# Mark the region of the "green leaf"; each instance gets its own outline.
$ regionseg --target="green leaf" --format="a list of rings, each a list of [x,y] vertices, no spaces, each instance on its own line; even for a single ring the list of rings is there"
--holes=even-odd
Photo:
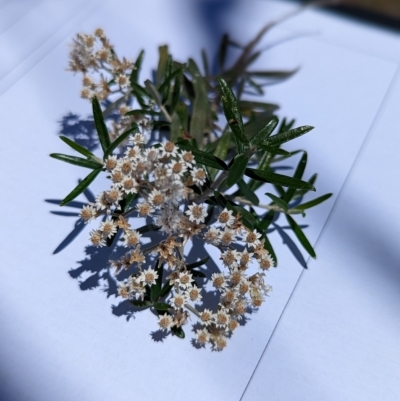
[[[170,108],[170,112],[173,113],[177,108],[181,94],[181,90],[183,81],[183,74],[178,74],[176,78],[175,79],[171,102]]]
[[[307,152],[304,151],[293,176],[293,178],[297,179],[301,179],[304,173],[306,167],[307,161],[308,155],[307,157]],[[283,198],[286,202],[290,202],[292,199],[296,191],[297,190],[293,188],[289,188],[285,194]]]
[[[264,143],[265,145],[270,146],[277,146],[301,136],[312,130],[315,127],[309,126],[303,126],[298,128],[294,129],[281,133],[278,134],[268,138]]]
[[[239,188],[243,196],[248,200],[254,205],[257,206],[259,203],[259,199],[257,196],[247,183],[242,179],[238,182],[238,184]]]
[[[207,55],[204,49],[201,50],[202,64],[203,62],[204,75],[207,77],[209,74],[209,64]]]
[[[128,136],[134,133],[138,133],[139,131],[137,126],[135,127],[130,129],[121,134],[118,138],[113,141],[107,149],[104,154],[104,160],[111,155],[116,148],[124,141],[128,138]]]
[[[295,209],[305,210],[306,209],[313,207],[323,202],[328,199],[334,194],[331,193],[327,193],[329,194],[326,194],[310,201],[295,207]]]
[[[164,76],[166,71],[169,54],[168,47],[167,45],[162,45],[164,46],[159,46],[159,60],[156,74],[157,84],[160,85]]]
[[[244,134],[244,130],[242,118],[238,108],[238,105],[235,97],[231,89],[227,84],[225,80],[221,78],[217,78],[221,89],[222,96],[221,99],[225,116],[232,131],[236,144],[239,153],[244,153],[249,145],[249,141]]]
[[[182,75],[184,70],[186,69],[186,65],[183,66],[183,67],[173,72],[168,76],[166,78],[162,84],[159,88],[159,92],[162,93],[167,90],[167,89],[172,82],[177,76]]]
[[[263,144],[263,143],[271,134],[278,124],[279,121],[277,117],[274,116],[265,126],[263,129],[259,131],[256,135],[251,138],[250,143],[251,145],[256,147],[259,145]]]
[[[156,283],[151,286],[150,289],[150,298],[152,302],[153,302],[157,301],[160,295],[163,275],[163,264],[159,258],[156,263],[155,268],[156,273],[158,274],[158,278],[156,279]]]
[[[101,146],[105,153],[106,149],[110,146],[110,139],[108,130],[104,121],[103,112],[102,112],[100,104],[96,97],[93,97],[92,102],[92,106],[95,125],[98,135]]]
[[[132,71],[130,77],[130,81],[132,86],[132,83],[137,83],[138,81],[139,76],[143,60],[144,56],[144,50],[141,50],[135,62],[135,67]]]
[[[174,286],[169,284],[168,282],[162,287],[159,298],[165,297],[171,290]]]
[[[189,270],[193,269],[194,268],[199,267],[207,263],[207,261],[211,258],[208,256],[199,261],[189,264],[185,267]]]
[[[163,312],[167,312],[170,308],[171,310],[171,305],[170,305],[166,303],[157,303],[153,304],[154,309],[155,308],[159,314]]]
[[[195,270],[191,270],[192,275],[193,277],[206,278],[206,275],[201,271]]]
[[[83,155],[89,158],[90,158],[93,156],[95,156],[91,152],[77,143],[62,135],[58,137],[72,148]]]
[[[275,211],[273,210],[269,210],[263,217],[262,216],[258,222],[258,223],[257,227],[260,232],[264,232],[269,226],[272,222],[275,214]]]
[[[243,176],[243,175],[247,166],[250,158],[243,154],[238,154],[234,159],[233,164],[229,169],[229,173],[227,178],[224,183],[228,189],[229,188],[235,184],[244,177]]]
[[[271,172],[272,171],[264,171],[256,169],[251,169],[247,168],[245,171],[245,175],[249,176],[249,177],[259,181],[271,183],[280,185],[291,188],[302,189],[306,189],[310,190],[315,191],[314,187],[308,183],[304,181],[287,176]]]
[[[207,91],[206,82],[202,76],[195,62],[189,58],[188,69],[192,76],[192,80],[194,91],[194,97],[192,113],[192,117],[190,123],[190,135],[194,137],[199,147],[201,147],[204,139],[204,133],[208,131],[208,127],[210,118],[210,104]]]
[[[129,302],[133,305],[137,307],[141,307],[146,308],[151,306],[151,303],[149,301],[145,300],[129,300]]]
[[[147,91],[151,97],[159,107],[162,106],[162,101],[161,96],[156,87],[150,80],[146,80],[145,82],[145,86]]]
[[[123,213],[127,212],[131,206],[132,203],[135,199],[137,195],[137,193],[131,193],[127,195],[126,196],[124,199]]]
[[[87,168],[94,169],[102,168],[103,167],[101,164],[94,161],[78,157],[63,154],[55,153],[51,153],[50,157],[75,165]]]
[[[171,332],[179,338],[183,339],[185,338],[185,334],[184,330],[180,327],[173,326],[171,329]]]
[[[99,168],[93,171],[78,184],[66,197],[61,201],[60,206],[64,206],[65,205],[74,199],[84,191],[93,181],[102,170],[103,169]]]
[[[160,230],[160,227],[153,224],[148,224],[136,229],[140,234],[143,234],[149,232],[155,232]]]
[[[274,117],[272,111],[267,111],[265,112],[257,113],[253,113],[248,116],[249,117],[249,121],[245,124],[244,129],[245,136],[248,138],[252,138],[269,123]]]
[[[290,77],[295,74],[298,71],[298,67],[297,69],[285,71],[281,70],[281,71],[276,70],[266,71],[247,71],[247,74],[253,77],[267,78],[272,79],[286,79]]]
[[[242,217],[242,221],[249,229],[253,230],[255,225],[257,225],[257,221],[253,214],[251,213],[241,206],[232,203],[229,200],[226,206],[228,210],[232,210],[236,213],[233,214],[239,213]]]
[[[264,249],[265,249],[269,252],[271,256],[274,261],[274,267],[277,267],[278,263],[278,260],[275,252],[272,245],[269,240],[267,235],[265,235],[262,237],[264,240]]]
[[[136,110],[132,110],[126,113],[126,115],[145,115],[156,116],[158,117],[164,115],[160,112],[158,112],[153,110],[139,109],[134,109]]]
[[[224,132],[217,142],[217,145],[213,153],[214,155],[215,156],[222,160],[225,160],[228,153],[230,143],[231,139],[231,133],[227,132]],[[211,178],[214,179],[219,171],[216,169],[211,169],[210,174]]]
[[[313,248],[305,235],[298,224],[296,222],[291,216],[286,214],[285,216],[291,228],[300,242],[304,248],[312,258],[316,259],[316,254]]]
[[[294,197],[292,198],[295,199],[304,196],[308,191],[307,189],[303,190],[297,190]],[[308,182],[310,185],[314,185],[318,176],[316,173],[312,175],[308,181]]]
[[[258,145],[258,149],[271,153],[273,155],[281,155],[287,157],[289,157],[293,155],[292,153],[284,150],[277,147],[271,147],[263,145]]]
[[[281,208],[286,212],[288,211],[288,206],[286,202],[278,197],[270,193],[266,193],[264,194],[271,198],[274,203]]]
[[[213,155],[209,153],[199,150],[195,149],[190,141],[186,140],[182,140],[175,143],[179,148],[184,150],[191,151],[195,157],[196,163],[215,168],[219,170],[228,170],[228,167],[225,162]]]

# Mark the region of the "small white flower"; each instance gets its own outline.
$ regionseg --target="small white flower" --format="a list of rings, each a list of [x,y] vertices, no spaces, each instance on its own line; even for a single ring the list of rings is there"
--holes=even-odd
[[[211,277],[212,283],[215,288],[221,291],[227,286],[227,283],[225,278],[223,274],[221,273],[214,273]]]
[[[111,156],[110,156],[105,160],[104,164],[104,168],[105,167],[107,171],[111,171],[115,169],[117,167],[118,163],[117,156],[115,155]]]
[[[232,211],[225,208],[224,209],[220,214],[218,218],[218,222],[223,226],[221,227],[230,226],[234,222],[235,218],[232,214],[233,213]]]
[[[213,316],[214,320],[215,323],[217,327],[222,327],[222,328],[226,327],[229,322],[230,319],[228,314],[225,310],[221,309]]]
[[[175,161],[176,160],[173,160],[166,166],[167,170],[167,176],[169,176],[177,180],[179,180],[184,174],[187,170],[187,168],[185,164],[179,160]]]
[[[215,227],[210,227],[208,231],[204,234],[204,240],[208,243],[215,245],[219,245],[220,243],[220,230]]]
[[[90,233],[90,240],[93,246],[98,247],[102,247],[106,245],[106,242],[103,236],[101,231],[97,230],[92,230]]]
[[[220,232],[220,236],[219,238],[223,246],[227,246],[232,242],[236,240],[236,233],[235,231],[230,229],[227,227],[226,226],[224,230]]]
[[[97,214],[96,208],[92,207],[94,206],[90,204],[83,207],[80,213],[80,217],[83,219],[85,224],[96,218]]]
[[[204,329],[198,329],[196,332],[196,340],[199,344],[203,345],[209,342],[210,338],[210,333],[206,330],[208,329],[202,328]]]
[[[188,299],[193,302],[199,301],[202,299],[202,295],[200,293],[200,289],[194,286],[195,287],[190,287],[186,290],[185,294]]]
[[[170,329],[174,325],[172,316],[168,314],[164,314],[159,316],[159,320],[158,323],[161,329],[162,330],[166,330]]]
[[[103,222],[101,224],[99,230],[102,231],[103,235],[104,236],[110,238],[117,232],[117,227],[114,221],[110,219]]]
[[[200,168],[193,168],[191,172],[190,173],[192,177],[195,184],[203,185],[205,183],[206,179],[206,175],[204,170]]]
[[[186,299],[184,295],[180,294],[175,294],[175,296],[169,300],[169,303],[176,309],[183,307],[186,302]]]
[[[246,236],[243,240],[251,246],[255,247],[256,246],[260,244],[262,242],[258,239],[261,237],[261,233],[257,232],[256,228],[252,231],[248,231]]]
[[[139,245],[141,235],[138,231],[134,230],[126,230],[123,237],[122,238],[122,243],[124,247],[135,247],[138,243]]]
[[[212,324],[213,320],[213,314],[211,310],[209,309],[204,309],[204,311],[200,313],[200,322],[206,326]]]
[[[198,224],[203,223],[205,220],[206,215],[207,217],[207,213],[203,205],[202,205],[193,204],[188,206],[189,210],[188,210],[184,213],[189,216],[189,221],[194,221]]]
[[[184,289],[190,288],[191,287],[191,283],[195,280],[192,278],[192,274],[187,272],[182,272],[180,273],[179,274],[179,285]]]
[[[118,84],[121,88],[125,88],[129,86],[129,81],[128,77],[124,74],[120,74],[116,76],[115,79],[116,84]]]
[[[153,269],[152,268],[148,268],[141,273],[139,277],[139,280],[150,286],[156,284],[156,281],[158,277],[159,277],[157,272]]]

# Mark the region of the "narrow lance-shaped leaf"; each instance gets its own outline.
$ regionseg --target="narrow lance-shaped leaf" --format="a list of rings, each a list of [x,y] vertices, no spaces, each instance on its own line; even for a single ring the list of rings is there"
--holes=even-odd
[[[90,158],[93,156],[95,156],[91,152],[77,143],[66,137],[61,135],[62,136],[59,136],[60,139],[67,144],[72,148],[83,155],[89,158]]]
[[[277,267],[278,263],[278,261],[277,256],[271,243],[269,240],[267,235],[265,235],[263,236],[264,242],[264,248],[269,252],[271,256],[274,261],[274,267]]]
[[[160,85],[165,74],[166,69],[168,60],[169,53],[167,44],[159,47],[159,61],[157,70],[156,74],[157,84]]]
[[[280,185],[291,188],[302,189],[306,189],[310,190],[315,191],[314,187],[308,183],[304,181],[287,176],[271,172],[272,171],[264,171],[256,169],[251,169],[247,168],[245,171],[245,175],[249,176],[251,178],[255,179],[259,181],[267,182]]]
[[[108,130],[106,124],[105,124],[101,107],[96,97],[93,97],[92,102],[92,106],[95,125],[98,135],[101,146],[105,153],[106,149],[110,146],[110,139]]]
[[[182,141],[178,141],[177,144],[178,147],[184,150],[191,151],[195,157],[196,163],[202,164],[206,166],[215,168],[219,170],[228,170],[228,167],[224,161],[220,159],[209,153],[205,152],[195,149],[191,143],[187,139]]]
[[[235,157],[233,164],[229,169],[229,173],[227,178],[224,183],[224,185],[228,188],[229,188],[235,184],[240,180],[242,179],[244,173],[248,163],[249,159],[250,158],[243,154],[240,154]]]
[[[303,126],[298,128],[294,129],[281,133],[278,134],[268,138],[264,143],[265,145],[269,146],[273,146],[280,145],[291,140],[301,136],[312,130],[315,127],[309,126]]]
[[[281,155],[287,157],[289,157],[293,155],[291,152],[286,151],[283,149],[276,147],[262,145],[258,145],[258,149],[263,151],[268,152],[274,155]]]
[[[60,206],[64,206],[65,205],[74,199],[84,191],[93,181],[101,171],[102,169],[100,168],[93,171],[86,177],[61,201]]]
[[[249,145],[249,141],[245,135],[244,136],[244,131],[242,118],[238,108],[238,105],[235,97],[231,89],[227,84],[225,80],[221,78],[217,78],[221,89],[222,95],[221,99],[225,116],[232,131],[236,144],[239,153],[243,153],[247,149]]]
[[[104,167],[102,165],[94,161],[78,157],[63,154],[55,153],[51,153],[50,157],[75,165],[82,167],[93,169],[96,169]]]
[[[296,199],[305,195],[308,191],[307,189],[303,190],[297,190],[293,199]],[[314,185],[317,179],[318,175],[317,173],[316,173],[312,175],[308,181],[308,182],[310,185]]]
[[[156,302],[159,297],[161,292],[161,288],[163,272],[163,264],[160,259],[157,259],[157,261],[155,267],[155,272],[158,274],[158,278],[156,279],[156,283],[151,286],[150,289],[150,298],[152,302]]]
[[[295,209],[304,210],[315,206],[321,203],[330,198],[333,194],[331,193],[327,194],[326,194],[313,200],[297,206],[296,205]]]
[[[209,64],[207,54],[205,50],[203,49],[201,51],[201,55],[203,64],[204,74],[206,78],[209,74]]]
[[[190,124],[190,133],[195,139],[199,147],[202,147],[204,137],[210,117],[210,103],[208,97],[207,89],[205,80],[201,75],[199,69],[196,64],[192,59],[189,59],[188,69],[192,76],[192,81],[195,95],[193,103],[192,117]]]
[[[231,134],[228,132],[224,132],[220,138],[219,139],[216,147],[214,151],[214,156],[215,156],[222,160],[225,160],[228,152],[231,139]],[[218,170],[216,169],[211,169],[210,174],[211,178],[214,179],[218,172]]]
[[[304,173],[307,164],[307,160],[308,156],[307,157],[307,152],[304,152],[300,160],[293,176],[293,178],[297,179],[301,179]],[[283,198],[286,202],[290,202],[295,194],[296,190],[295,188],[289,188],[285,194]]]
[[[252,146],[256,146],[256,147],[264,142],[271,134],[275,128],[278,124],[279,121],[277,117],[274,116],[265,126],[264,128],[259,131],[256,135],[251,138],[250,143]]]
[[[133,83],[137,83],[138,81],[139,76],[143,60],[144,56],[144,50],[141,50],[135,62],[135,64],[130,76],[130,80],[131,84]]]
[[[207,263],[207,261],[211,258],[208,256],[199,261],[189,264],[185,267],[189,270],[193,269],[194,268],[199,267]]]
[[[309,255],[315,259],[316,258],[316,254],[314,250],[309,241],[303,232],[300,227],[296,222],[291,216],[286,214],[285,216],[291,228],[302,245]]]
[[[185,333],[182,327],[173,326],[171,329],[171,332],[179,338],[184,339],[185,337]]]
[[[244,197],[254,205],[257,206],[259,203],[259,199],[257,196],[247,183],[242,179],[237,183],[241,193],[242,193],[243,197]]]
[[[104,155],[104,160],[111,155],[116,148],[132,134],[135,133],[139,132],[138,129],[137,125],[136,127],[133,128],[126,131],[119,136],[116,140],[112,142],[105,152]]]
[[[286,202],[278,197],[270,193],[266,193],[264,194],[271,198],[274,203],[281,208],[286,212],[288,211],[288,206]]]
[[[284,71],[284,70],[257,71],[247,71],[247,74],[251,76],[256,77],[272,79],[285,79],[290,77],[295,74],[298,70],[298,68],[297,68],[293,70]]]

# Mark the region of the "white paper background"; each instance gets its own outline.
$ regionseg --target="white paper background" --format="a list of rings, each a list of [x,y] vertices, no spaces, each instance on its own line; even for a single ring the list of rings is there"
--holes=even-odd
[[[9,61],[3,63],[0,87],[1,127],[3,172],[2,204],[4,212],[1,234],[3,279],[0,283],[0,313],[2,332],[0,350],[0,400],[78,400],[134,399],[199,400],[240,399],[246,389],[243,399],[304,400],[335,400],[394,399],[399,390],[398,362],[398,256],[396,250],[399,214],[394,203],[398,197],[396,150],[400,148],[394,132],[399,125],[396,108],[399,103],[398,36],[310,10],[274,29],[262,44],[284,41],[266,53],[255,68],[302,68],[293,78],[268,90],[267,99],[282,105],[279,115],[296,118],[297,125],[312,124],[316,129],[289,146],[310,152],[306,178],[318,170],[317,195],[334,191],[335,197],[306,215],[306,234],[314,245],[322,231],[317,247],[318,258],[303,275],[286,310],[285,308],[303,269],[277,233],[271,236],[279,257],[279,268],[270,272],[267,280],[275,288],[268,300],[243,328],[239,328],[223,353],[195,349],[188,340],[169,338],[157,344],[148,333],[157,329],[155,317],[146,311],[128,320],[111,312],[119,300],[97,288],[81,292],[78,281],[68,274],[84,257],[88,228],[60,254],[51,254],[74,227],[74,217],[62,217],[49,213],[60,208],[43,200],[63,198],[82,176],[80,169],[48,158],[50,152],[69,152],[57,137],[62,117],[72,112],[87,118],[91,107],[78,97],[80,79],[67,72],[67,46],[74,33],[104,26],[119,54],[135,57],[142,47],[148,49],[142,76],[143,80],[157,61],[157,46],[168,42],[176,59],[198,58],[201,47],[216,49],[216,34],[228,28],[234,38],[250,39],[263,23],[295,7],[290,2],[240,2],[206,12],[204,2],[177,2],[180,11],[170,12],[168,3],[154,0],[146,2],[103,2],[99,8],[92,2],[85,8],[63,4],[69,11],[59,12],[55,5],[43,1],[34,7],[49,7],[47,17],[36,20],[30,12],[0,36]],[[37,33],[26,41],[20,38],[22,26],[34,26]],[[53,25],[50,11],[64,22]],[[323,228],[334,205],[328,224]],[[384,184],[377,184],[385,174]],[[16,25],[25,18],[26,24]]]

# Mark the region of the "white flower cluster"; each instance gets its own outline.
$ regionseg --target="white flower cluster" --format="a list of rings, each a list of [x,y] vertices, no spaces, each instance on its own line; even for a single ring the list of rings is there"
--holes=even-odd
[[[135,67],[133,62],[124,58],[121,60],[117,57],[103,30],[99,28],[91,35],[82,34],[82,33],[77,34],[71,47],[69,69],[75,72],[83,72],[83,87],[81,91],[81,97],[87,99],[92,99],[95,95],[100,101],[105,99],[113,92],[112,85],[121,90],[128,88],[130,84],[129,79],[129,74]],[[96,82],[95,76],[87,73],[100,73],[100,79]]]
[[[119,288],[119,295],[124,298],[143,302],[149,288],[154,285],[159,277],[157,270],[151,267],[142,268],[147,253],[152,253],[162,266],[167,265],[169,273],[166,279],[170,287],[168,307],[159,317],[159,327],[164,330],[178,328],[187,322],[191,310],[198,318],[203,327],[197,331],[197,342],[203,345],[210,342],[214,349],[222,349],[242,318],[250,309],[259,307],[271,288],[264,283],[264,272],[273,264],[273,260],[264,248],[264,241],[260,240],[261,234],[255,230],[251,231],[242,223],[239,213],[235,217],[231,210],[223,209],[214,225],[208,227],[204,224],[207,216],[206,205],[196,203],[196,194],[192,189],[195,184],[200,189],[206,181],[206,172],[197,166],[192,152],[179,150],[174,143],[168,142],[146,148],[144,135],[137,133],[122,157],[111,156],[104,162],[104,167],[110,174],[112,184],[110,189],[99,194],[95,202],[84,207],[81,212],[82,219],[86,222],[106,213],[109,217],[95,230],[91,231],[90,238],[93,245],[101,247],[121,228],[123,246],[130,249],[121,258],[109,261],[116,273],[136,265],[136,271]],[[184,259],[184,245],[194,236],[220,249],[224,272],[214,274],[209,278],[220,299],[215,311],[202,307],[202,291]],[[151,217],[155,225],[166,235],[165,239],[147,249],[142,249],[141,234],[128,223],[128,215],[134,213],[140,217]],[[138,201],[131,209],[122,213],[119,202],[130,194],[136,194]],[[249,273],[249,266],[253,261],[257,261],[258,271]]]

